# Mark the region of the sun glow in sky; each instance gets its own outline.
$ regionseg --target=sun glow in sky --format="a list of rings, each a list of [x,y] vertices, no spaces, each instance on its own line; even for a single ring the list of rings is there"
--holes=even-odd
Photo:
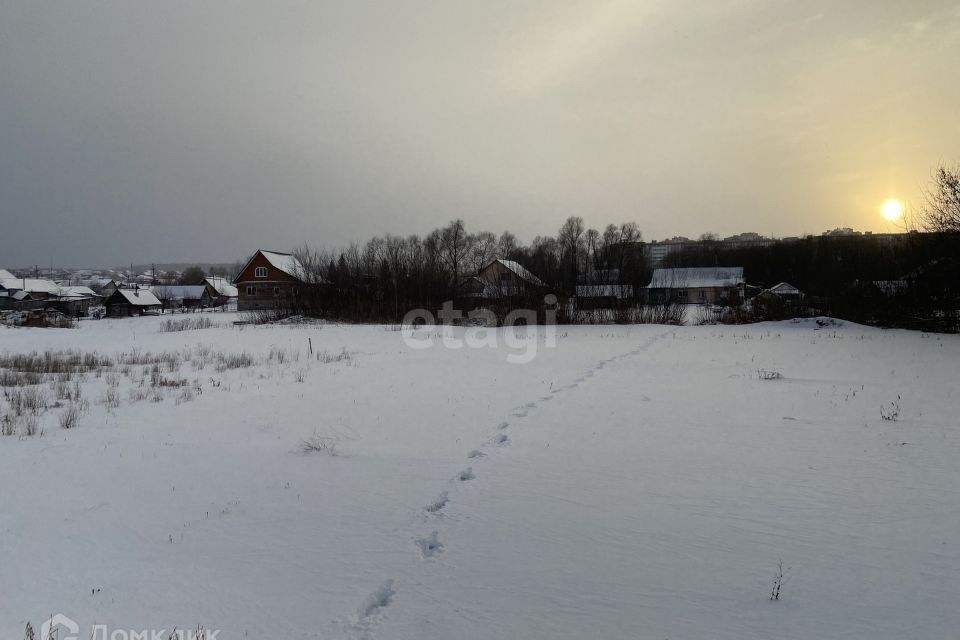
[[[892,198],[885,201],[882,206],[881,209],[882,214],[885,219],[891,222],[899,220],[903,214],[903,205],[898,199]]]

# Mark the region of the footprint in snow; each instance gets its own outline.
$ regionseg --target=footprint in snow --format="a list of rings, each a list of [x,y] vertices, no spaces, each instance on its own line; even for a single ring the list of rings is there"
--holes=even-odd
[[[463,470],[459,473],[457,477],[459,481],[467,481],[471,480],[475,478],[475,476],[472,470],[472,467],[468,467],[467,469]]]
[[[423,558],[428,558],[433,556],[438,553],[442,552],[444,548],[443,544],[438,541],[438,531],[433,531],[429,536],[422,538],[416,539],[415,543],[420,550]]]
[[[437,513],[441,511],[449,501],[448,494],[445,490],[431,503],[424,507],[424,510],[429,513]]]
[[[503,445],[509,443],[509,437],[505,434],[500,434],[493,439],[494,444]]]
[[[392,579],[386,579],[379,588],[366,597],[357,612],[358,622],[362,622],[374,616],[381,610],[387,607],[395,593],[393,586],[394,582]]]
[[[478,449],[474,449],[467,454],[468,459],[472,459],[477,458],[484,457],[487,455]]]
[[[497,427],[498,430],[502,430],[506,429],[509,425],[509,422],[505,421],[502,421]]]

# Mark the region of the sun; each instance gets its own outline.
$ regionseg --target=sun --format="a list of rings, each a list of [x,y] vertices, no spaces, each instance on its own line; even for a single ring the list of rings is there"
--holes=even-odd
[[[904,208],[901,202],[898,199],[892,198],[885,201],[882,206],[881,209],[882,214],[885,219],[891,222],[898,220],[903,216]]]

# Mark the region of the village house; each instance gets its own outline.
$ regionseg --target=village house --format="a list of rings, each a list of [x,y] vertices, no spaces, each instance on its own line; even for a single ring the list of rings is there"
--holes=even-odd
[[[55,306],[67,315],[75,317],[81,317],[87,315],[91,306],[99,301],[100,296],[94,292],[91,288],[84,286],[68,286],[60,288],[58,295],[58,300]]]
[[[161,303],[149,289],[118,289],[105,300],[104,304],[107,310],[107,315],[111,317],[119,317],[141,315],[148,313],[158,313],[162,307]]]
[[[229,282],[226,278],[218,276],[210,276],[205,278],[204,283],[213,291],[212,295],[215,299],[216,306],[227,306],[231,305],[235,306],[238,298],[238,288]]]
[[[697,267],[695,268],[659,268],[654,270],[650,283],[646,289],[648,302],[655,304],[673,303],[688,304],[734,304],[743,300],[745,283],[742,267]]]
[[[0,279],[0,291],[5,291],[11,295],[16,292],[21,291],[28,293],[33,300],[38,300],[57,299],[60,290],[60,286],[50,280],[40,279],[9,277],[4,277]]]
[[[163,310],[191,309],[207,308],[214,305],[214,298],[217,292],[206,284],[198,285],[162,285],[151,287],[150,290],[161,303]]]
[[[803,298],[803,294],[801,290],[787,282],[781,282],[765,290],[771,293],[787,300]]]
[[[238,311],[279,309],[290,303],[298,292],[298,287],[303,284],[303,268],[292,254],[261,250],[257,250],[232,282],[238,289],[237,306]]]
[[[520,297],[545,290],[546,286],[542,280],[517,262],[511,260],[495,259],[479,271],[475,279],[474,287],[481,286],[481,297],[496,298],[503,298]]]

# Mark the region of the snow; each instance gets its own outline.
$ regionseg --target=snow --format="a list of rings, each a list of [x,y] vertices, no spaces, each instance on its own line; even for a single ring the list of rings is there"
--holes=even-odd
[[[654,270],[649,288],[696,288],[731,287],[740,285],[745,282],[742,267],[724,267],[720,268],[696,267],[694,268],[659,268]]]
[[[150,290],[159,300],[200,300],[206,291],[206,285],[161,285],[152,287]]]
[[[260,252],[268,261],[271,265],[289,275],[296,276],[303,272],[299,261],[293,255],[284,253],[261,250]]]
[[[84,286],[68,286],[59,288],[58,295],[61,298],[88,298],[99,297],[98,294],[88,287]]]
[[[160,300],[148,289],[117,289],[116,292],[122,296],[131,304],[139,306],[146,306],[161,305]]]
[[[9,271],[5,269],[0,269],[0,280],[9,279],[13,279],[15,278],[14,274]]]
[[[220,296],[231,298],[235,298],[238,297],[238,288],[230,283],[226,278],[222,277],[210,276],[205,279],[206,282],[215,289]]]
[[[23,290],[32,293],[44,293],[53,295],[57,295],[60,289],[58,285],[51,281],[42,279],[20,278],[0,278],[0,287],[9,290]]]
[[[0,353],[71,349],[110,355],[178,351],[189,356],[171,376],[197,381],[202,391],[183,401],[180,389],[164,390],[158,402],[134,399],[142,367],[118,376],[119,407],[104,406],[109,377],[90,374],[80,385],[91,406],[74,430],[59,429],[59,407],[40,415],[43,436],[0,436],[0,521],[10,548],[0,568],[0,637],[22,638],[24,625],[62,611],[88,631],[95,622],[117,629],[222,628],[221,638],[263,637],[420,639],[463,638],[941,638],[954,636],[960,623],[960,442],[957,425],[960,338],[810,321],[730,327],[566,326],[556,328],[556,347],[544,345],[544,328],[529,328],[529,341],[511,346],[497,329],[498,348],[443,348],[441,330],[427,327],[417,333],[436,338],[431,349],[413,349],[390,327],[333,325],[233,326],[234,314],[213,313],[214,329],[161,333],[159,317],[83,321],[77,329],[0,328]],[[249,354],[254,366],[222,371],[199,362],[201,353]],[[536,343],[540,348],[528,365],[508,364],[506,354]],[[334,450],[303,452],[300,445],[314,436],[337,444]],[[780,559],[786,574],[779,602],[768,600]],[[880,417],[893,402],[900,406],[896,421]],[[760,369],[782,373],[779,380],[760,380]]]
[[[769,289],[770,292],[782,295],[798,295],[801,293],[798,288],[786,282],[780,282]]]

